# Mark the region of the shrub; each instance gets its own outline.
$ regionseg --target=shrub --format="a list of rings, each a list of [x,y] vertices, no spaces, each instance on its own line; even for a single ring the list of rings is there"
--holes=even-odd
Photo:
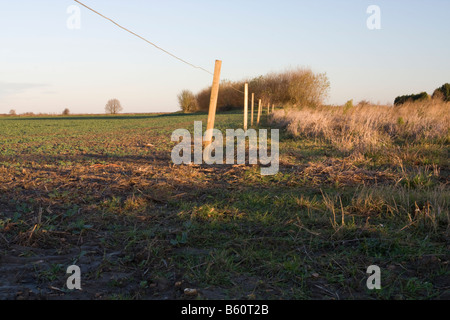
[[[434,98],[432,99],[439,99],[443,101],[449,102],[450,100],[450,83],[446,83],[441,87],[435,90],[432,97]]]
[[[344,115],[345,114],[347,114],[352,108],[353,110],[354,105],[353,104],[353,100],[348,100],[350,101],[347,101],[343,108]]]
[[[430,97],[427,92],[423,92],[419,94],[406,95],[397,97],[394,102],[394,105],[398,106],[408,102],[425,101],[430,99]]]
[[[243,91],[245,82],[233,82],[225,80],[220,83],[219,89],[219,94],[217,104],[217,110],[229,110],[235,108],[239,108],[243,106],[244,98],[243,94],[239,91]],[[202,90],[196,95],[196,99],[198,104],[198,110],[204,111],[208,111],[209,109],[211,91],[211,87]]]
[[[330,84],[326,74],[317,74],[306,68],[299,68],[278,73],[272,73],[254,78],[235,82],[229,81],[222,81],[219,90],[219,96],[217,106],[218,110],[223,110],[235,108],[242,108],[244,103],[244,98],[242,92],[247,81],[249,85],[249,94],[254,93],[257,100],[261,99],[264,105],[270,103],[298,108],[307,107],[316,107],[321,106],[328,94]],[[207,111],[209,107],[211,86],[199,92],[196,96],[200,110]]]
[[[67,108],[63,110],[62,115],[69,115],[70,114],[70,110]]]
[[[285,105],[288,99],[294,107],[316,107],[321,106],[328,94],[330,84],[326,74],[315,74],[309,69],[298,69],[288,73],[288,77],[277,83],[278,88],[276,89],[282,91],[283,87],[288,87],[288,94],[283,97],[278,97],[281,98],[277,102]]]
[[[193,93],[188,90],[184,90],[178,95],[178,99],[181,110],[186,113],[195,112],[198,110],[198,106],[197,99]]]

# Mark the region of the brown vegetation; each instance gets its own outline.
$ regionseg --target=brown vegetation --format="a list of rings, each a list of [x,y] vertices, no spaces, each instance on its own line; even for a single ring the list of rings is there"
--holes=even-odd
[[[243,92],[245,83],[249,82],[249,89],[250,93],[254,93],[257,98],[262,100],[264,104],[268,103],[296,107],[304,106],[315,107],[321,106],[327,96],[330,85],[326,74],[316,74],[311,69],[303,68],[299,68],[278,73],[272,73],[255,78],[232,82],[233,81],[222,81],[219,92],[218,104],[217,109],[224,110],[243,107]],[[211,87],[208,87],[197,94],[198,109],[202,111],[207,111],[209,107]]]
[[[183,112],[188,113],[197,111],[198,107],[197,101],[195,96],[191,91],[187,90],[183,90],[177,97],[179,102],[180,107]]]
[[[303,136],[323,139],[329,142],[339,150],[347,152],[352,151],[362,152],[378,150],[392,144],[395,140],[411,143],[436,139],[449,142],[450,114],[450,103],[428,101],[419,103],[407,103],[397,107],[364,105],[336,107],[304,108],[300,110],[278,110],[272,116],[272,122],[287,128],[288,132],[295,136]]]

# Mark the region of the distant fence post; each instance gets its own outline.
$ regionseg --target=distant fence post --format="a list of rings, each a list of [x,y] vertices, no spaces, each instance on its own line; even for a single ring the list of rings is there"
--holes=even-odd
[[[259,100],[258,112],[257,121],[257,125],[261,124],[260,123],[260,120],[262,108],[262,102],[260,98]]]
[[[214,129],[216,111],[220,82],[220,77],[222,62],[221,60],[216,60],[212,86],[210,102],[208,118],[207,127],[207,132],[204,143],[207,147],[212,143],[212,129]]]
[[[254,93],[252,93],[251,111],[251,126],[253,126],[254,120]]]
[[[244,131],[247,131],[248,127],[248,83],[245,83],[245,92],[244,97],[245,95],[244,106]]]

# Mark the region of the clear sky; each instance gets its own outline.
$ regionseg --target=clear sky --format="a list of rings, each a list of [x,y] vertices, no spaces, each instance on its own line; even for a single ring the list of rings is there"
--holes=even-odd
[[[238,80],[298,66],[310,67],[314,72],[326,72],[331,82],[329,104],[341,104],[350,99],[386,103],[392,103],[395,96],[433,90],[450,80],[450,0],[392,0],[388,1],[344,0],[271,0],[83,0],[84,3],[169,51],[192,63],[213,71],[215,58],[223,61],[222,79]],[[73,113],[103,113],[108,98],[119,98],[126,112],[169,112],[178,110],[176,95],[183,89],[197,91],[212,84],[212,76],[184,64],[118,28],[108,21],[80,6],[80,29],[69,29],[66,22],[73,15],[67,12],[68,7],[77,4],[70,0],[0,0],[0,113],[6,113],[13,108],[19,113],[27,112],[60,113],[67,107]],[[377,5],[381,10],[381,30],[370,30],[367,26],[369,5]]]

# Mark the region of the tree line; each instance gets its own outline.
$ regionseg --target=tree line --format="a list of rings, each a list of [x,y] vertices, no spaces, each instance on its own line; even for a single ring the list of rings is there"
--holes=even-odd
[[[242,108],[244,104],[244,98],[243,94],[245,83],[249,84],[249,95],[255,93],[255,99],[261,99],[263,104],[273,104],[293,107],[296,108],[304,106],[315,107],[322,105],[328,96],[330,85],[327,75],[324,73],[314,73],[310,68],[299,68],[276,73],[270,73],[266,75],[239,81],[231,81],[225,80],[221,82],[219,90],[217,109],[222,111],[233,109]],[[208,111],[210,101],[211,87],[208,87],[195,94],[188,90],[183,90],[178,96],[179,103],[182,110],[186,112]]]
[[[409,102],[424,101],[432,99],[437,99],[441,100],[445,102],[449,102],[450,100],[450,84],[448,83],[447,83],[442,86],[436,89],[431,97],[430,96],[427,92],[422,92],[418,94],[405,95],[397,97],[394,101],[394,105],[398,106],[406,103]]]

